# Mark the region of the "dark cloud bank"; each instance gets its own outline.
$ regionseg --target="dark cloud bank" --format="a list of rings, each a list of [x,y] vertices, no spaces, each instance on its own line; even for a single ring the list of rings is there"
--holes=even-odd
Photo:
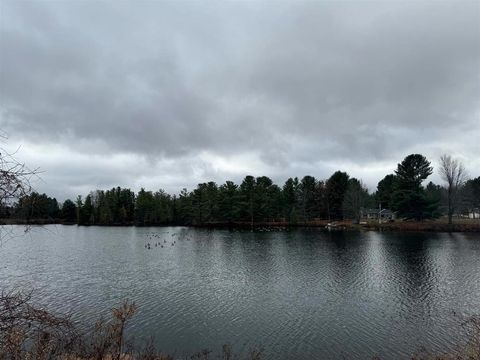
[[[462,160],[473,177],[480,174],[480,2],[321,2],[275,1],[253,2],[187,2],[162,1],[116,2],[96,1],[60,2],[0,1],[0,128],[10,136],[4,147],[22,146],[19,157],[45,170],[38,188],[60,198],[116,185],[156,189],[161,187],[172,193],[206,180],[239,180],[247,174],[268,175],[281,184],[287,177],[310,174],[323,179],[339,168],[362,179],[371,187],[409,153],[421,152],[435,164],[441,154],[448,153]]]

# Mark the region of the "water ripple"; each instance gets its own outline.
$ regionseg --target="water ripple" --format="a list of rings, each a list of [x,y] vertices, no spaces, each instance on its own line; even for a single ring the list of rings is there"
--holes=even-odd
[[[365,359],[377,355],[391,359],[407,357],[424,346],[432,350],[442,351],[453,349],[461,338],[457,330],[460,314],[465,317],[480,312],[480,242],[477,235],[457,234],[454,238],[444,234],[326,233],[310,230],[275,233],[262,233],[198,230],[186,228],[125,228],[56,226],[54,231],[35,231],[30,236],[5,244],[0,251],[0,287],[5,288],[24,286],[36,288],[35,298],[38,303],[72,315],[79,322],[92,322],[99,314],[108,315],[112,307],[126,298],[137,302],[139,310],[129,329],[137,339],[153,335],[156,343],[164,351],[185,354],[205,348],[220,349],[222,344],[230,342],[238,352],[255,346],[264,346],[266,358],[334,358]],[[147,242],[158,245],[146,250]]]

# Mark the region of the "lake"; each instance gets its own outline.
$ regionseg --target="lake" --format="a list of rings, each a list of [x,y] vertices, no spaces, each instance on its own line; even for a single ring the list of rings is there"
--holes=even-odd
[[[457,325],[464,319],[480,312],[480,235],[473,233],[428,233],[326,232],[315,229],[299,229],[282,232],[261,232],[214,230],[174,227],[86,227],[51,225],[33,228],[26,235],[4,239],[0,247],[0,288],[33,288],[36,301],[48,308],[71,314],[79,322],[90,323],[127,298],[136,302],[139,308],[128,329],[138,343],[152,335],[156,346],[167,353],[188,354],[207,348],[218,352],[225,343],[231,344],[235,352],[243,353],[254,347],[262,347],[267,359],[308,358],[337,359],[343,356],[349,359],[368,359],[375,355],[388,359],[403,359],[424,347],[436,351],[453,350],[461,338]],[[22,235],[23,226],[3,227],[15,234]]]

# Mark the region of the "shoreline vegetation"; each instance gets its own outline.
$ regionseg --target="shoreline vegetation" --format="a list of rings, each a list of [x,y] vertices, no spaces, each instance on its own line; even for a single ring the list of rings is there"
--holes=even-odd
[[[214,359],[228,360],[232,359],[260,360],[265,358],[264,348],[252,348],[242,354],[235,353],[231,345],[225,344],[218,353],[205,349],[192,354],[166,354],[156,349],[153,338],[143,339],[144,345],[140,346],[128,337],[128,324],[137,311],[137,307],[134,302],[124,301],[120,306],[112,309],[110,319],[101,318],[92,326],[78,324],[69,316],[54,313],[33,304],[31,292],[26,294],[18,291],[0,293],[0,360],[14,359],[18,360],[23,359],[106,360],[133,360]],[[448,353],[433,353],[425,349],[408,357],[411,360],[480,360],[480,317],[471,317],[466,319],[459,318],[458,328],[451,331],[461,331],[465,341]],[[379,356],[372,354],[371,359],[380,360]]]
[[[474,219],[458,219],[452,224],[448,224],[445,218],[435,220],[413,221],[402,221],[400,220],[380,223],[373,221],[359,224],[353,223],[349,220],[339,221],[315,220],[299,224],[290,224],[282,221],[262,222],[252,224],[248,222],[235,222],[229,223],[215,222],[192,225],[171,224],[151,225],[146,225],[130,223],[79,225],[77,226],[105,226],[128,227],[146,227],[150,226],[157,227],[180,226],[187,226],[197,228],[224,229],[237,230],[252,230],[260,232],[265,232],[286,231],[298,228],[313,228],[328,231],[384,231],[407,232],[480,232],[480,220]],[[78,225],[74,222],[66,222],[59,219],[31,219],[28,221],[24,219],[0,219],[0,225],[65,225],[69,226]]]
[[[203,227],[259,228],[308,227],[325,227],[329,228],[413,231],[479,231],[480,221],[480,177],[467,180],[462,164],[446,155],[442,156],[440,174],[445,181],[444,186],[430,182],[425,185],[427,179],[433,172],[433,168],[423,155],[411,154],[398,164],[394,173],[386,175],[378,184],[375,192],[370,193],[361,180],[352,177],[346,172],[336,171],[327,180],[319,180],[312,176],[289,178],[281,187],[266,176],[255,177],[247,175],[239,185],[229,180],[220,186],[213,182],[201,183],[192,191],[184,189],[177,195],[171,195],[162,190],[153,192],[142,189],[136,193],[130,189],[118,187],[107,190],[94,190],[84,197],[79,195],[74,202],[68,198],[61,206],[55,198],[34,192],[26,192],[13,201],[0,203],[0,222],[7,224],[37,224],[56,223],[86,225],[125,225],[148,226],[174,225]]]

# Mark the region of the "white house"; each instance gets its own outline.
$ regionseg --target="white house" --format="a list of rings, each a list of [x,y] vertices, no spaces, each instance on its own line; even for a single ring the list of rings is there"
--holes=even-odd
[[[362,208],[361,211],[361,218],[364,220],[379,220],[379,218],[382,222],[385,221],[393,220],[396,218],[395,213],[389,209],[378,209],[372,208],[368,209]]]

